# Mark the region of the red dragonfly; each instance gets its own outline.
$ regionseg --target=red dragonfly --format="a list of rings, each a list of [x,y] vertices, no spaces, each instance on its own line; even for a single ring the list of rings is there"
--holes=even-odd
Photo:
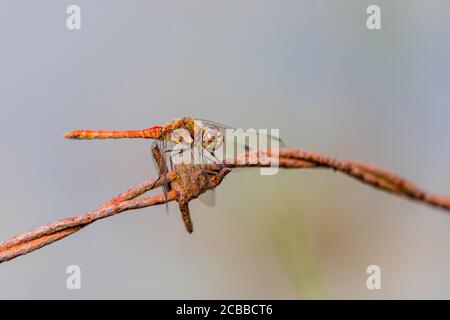
[[[191,145],[196,141],[200,141],[202,148],[203,148],[214,155],[214,151],[223,144],[225,130],[231,128],[211,121],[201,120],[197,120],[190,117],[181,118],[175,119],[164,126],[154,126],[146,129],[138,130],[75,130],[67,133],[63,136],[70,139],[110,139],[133,138],[138,138],[153,139],[165,142],[162,152],[168,152],[167,147],[171,144],[184,144]]]
[[[146,129],[138,130],[75,130],[67,133],[63,136],[70,139],[106,139],[139,138],[152,139],[156,140],[153,145],[152,149],[157,170],[160,176],[168,172],[169,168],[173,170],[173,164],[183,163],[192,165],[210,163],[220,163],[229,158],[226,154],[224,141],[227,134],[227,130],[233,130],[232,128],[211,121],[196,119],[189,117],[175,119],[163,126],[154,126]],[[249,138],[248,144],[246,139],[237,142],[245,145],[237,150],[246,151],[250,151],[254,148],[254,144],[257,140]],[[179,203],[187,230],[192,233],[192,223],[190,222],[189,213],[183,212],[182,203]],[[167,193],[169,185],[163,186],[165,196]],[[234,139],[231,152],[235,151]],[[277,136],[275,140],[281,141]],[[275,138],[270,135],[272,141]],[[154,155],[159,153],[159,157]],[[254,142],[252,146],[250,142]]]

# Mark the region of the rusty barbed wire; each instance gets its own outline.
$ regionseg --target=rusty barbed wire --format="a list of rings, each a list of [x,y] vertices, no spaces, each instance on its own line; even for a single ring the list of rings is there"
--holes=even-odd
[[[175,166],[174,170],[158,178],[150,179],[108,201],[89,213],[78,216],[66,218],[25,232],[0,243],[0,263],[8,261],[36,250],[68,236],[80,230],[95,221],[115,215],[125,211],[143,208],[173,201],[179,201],[181,211],[189,202],[208,190],[216,188],[233,168],[250,167],[268,167],[274,164],[274,157],[265,151],[246,153],[220,164],[205,164],[196,166],[184,165]],[[391,172],[373,165],[353,161],[336,159],[311,151],[292,148],[281,148],[276,159],[278,167],[289,169],[316,168],[327,168],[339,171],[372,186],[385,191],[450,211],[450,197],[441,195],[430,194],[403,178]],[[173,188],[166,195],[162,194],[145,197],[138,197],[149,191],[160,187],[166,183],[173,184]]]

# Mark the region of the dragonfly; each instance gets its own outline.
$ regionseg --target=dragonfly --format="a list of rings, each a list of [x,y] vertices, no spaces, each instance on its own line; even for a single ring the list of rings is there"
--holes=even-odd
[[[66,139],[111,139],[138,138],[154,140],[152,147],[152,153],[156,168],[160,177],[172,170],[176,164],[187,164],[191,165],[224,163],[232,155],[255,150],[257,146],[256,132],[247,133],[247,138],[236,141],[232,135],[232,143],[226,140],[230,136],[228,130],[234,131],[234,128],[216,122],[189,117],[175,119],[164,125],[158,125],[139,130],[76,130],[63,134]],[[178,200],[184,223],[187,231],[192,234],[193,227],[186,201],[181,201],[184,197],[180,196]],[[279,137],[268,135],[271,145],[276,141],[277,145],[283,144]],[[164,195],[167,196],[170,187],[166,182],[163,186]],[[216,172],[205,172],[209,174],[216,174]]]

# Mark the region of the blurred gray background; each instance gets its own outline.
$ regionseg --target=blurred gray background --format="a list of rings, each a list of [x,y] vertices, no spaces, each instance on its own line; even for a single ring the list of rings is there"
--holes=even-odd
[[[193,116],[243,128],[279,128],[287,145],[310,149],[337,157],[371,162],[395,171],[431,191],[450,194],[450,68],[450,3],[446,1],[255,1],[74,1],[2,1],[0,13],[0,85],[1,185],[0,240],[54,220],[87,212],[111,197],[156,174],[150,155],[149,140],[94,141],[64,141],[62,133],[74,129],[138,129],[165,123],[175,117]],[[259,175],[257,169],[232,173],[216,191],[217,205],[211,209],[197,200],[190,203],[195,230],[191,236],[186,233],[176,206],[171,204],[168,216],[163,207],[152,207],[99,221],[74,235],[34,253],[0,265],[0,298],[388,298],[450,298],[450,218],[442,211],[379,192],[341,174],[328,171],[284,171],[273,177]],[[82,9],[82,30],[72,32],[66,28],[66,6],[77,3]],[[381,6],[382,30],[370,31],[366,28],[366,7],[372,3]],[[366,287],[366,268],[373,263],[382,269],[382,290],[369,291]],[[82,290],[66,290],[66,266],[78,264],[82,272]]]

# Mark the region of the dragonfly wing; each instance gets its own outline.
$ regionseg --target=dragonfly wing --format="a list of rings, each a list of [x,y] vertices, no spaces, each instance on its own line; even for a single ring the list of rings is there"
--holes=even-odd
[[[213,150],[202,150],[203,160],[207,163],[216,163],[231,159],[244,152],[248,152],[267,149],[277,149],[285,146],[279,136],[271,134],[269,130],[262,131],[264,130],[249,129],[245,130],[241,129],[237,129],[211,121],[205,120],[196,120],[201,127],[203,132],[209,128],[210,128],[220,131],[223,138],[223,143],[217,148]]]
[[[199,196],[198,199],[204,204],[210,207],[212,207],[215,205],[216,201],[216,195],[214,190],[209,190]]]

